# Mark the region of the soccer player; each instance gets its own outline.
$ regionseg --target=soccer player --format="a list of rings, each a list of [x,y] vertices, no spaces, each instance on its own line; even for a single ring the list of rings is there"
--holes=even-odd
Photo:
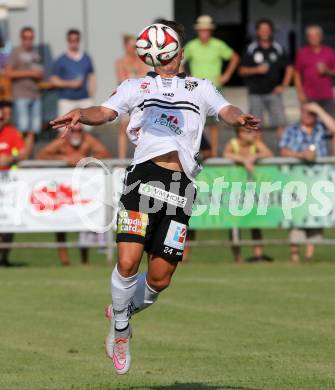
[[[186,232],[195,195],[194,179],[201,167],[198,161],[198,155],[202,132],[207,115],[216,115],[232,126],[244,126],[251,130],[257,130],[259,120],[227,102],[208,80],[188,77],[178,72],[183,56],[182,48],[169,64],[155,68],[155,72],[149,72],[143,79],[130,79],[123,82],[102,106],[73,110],[66,115],[51,122],[54,128],[65,127],[65,131],[71,131],[78,122],[91,125],[99,125],[113,120],[119,115],[130,113],[130,123],[127,130],[136,146],[132,163],[127,169],[118,217],[117,238],[118,260],[111,277],[112,305],[106,312],[111,319],[111,329],[106,341],[106,350],[118,374],[125,374],[130,368],[130,346],[131,328],[129,322],[131,316],[153,304],[161,292],[168,287],[178,262],[182,261]],[[174,21],[166,21],[164,24],[175,30],[182,44],[184,37],[184,27]],[[138,275],[138,270],[144,250],[149,254],[148,271]]]

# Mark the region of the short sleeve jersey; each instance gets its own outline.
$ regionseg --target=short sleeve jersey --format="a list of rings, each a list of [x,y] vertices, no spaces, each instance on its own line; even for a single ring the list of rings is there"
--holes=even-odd
[[[20,133],[14,126],[6,125],[0,132],[0,155],[10,156],[17,157],[19,153],[24,147],[24,142]],[[0,170],[6,170],[10,168],[7,166],[0,166]]]
[[[41,58],[37,50],[34,49],[30,51],[28,51],[20,47],[18,47],[13,50],[8,59],[7,62],[9,66],[16,70],[23,70],[42,69]],[[28,77],[26,78],[18,78],[13,80],[12,85],[12,91],[14,99],[37,99],[40,95],[38,81]]]
[[[208,79],[214,83],[214,85],[219,86],[219,78],[221,74],[223,60],[224,61],[230,60],[234,52],[225,42],[216,38],[211,38],[208,43],[204,44],[197,38],[192,40],[185,46],[184,53],[185,60],[189,62],[191,74],[195,77]]]
[[[131,79],[124,81],[102,106],[114,110],[120,115],[130,113],[130,120],[127,130],[128,136],[136,146],[133,163],[137,164],[172,151],[177,151],[184,171],[192,181],[201,169],[198,159],[202,133],[207,116],[217,116],[221,109],[230,105],[216,89],[210,81],[203,79],[199,79],[180,74],[172,78],[164,79],[154,72],[149,72],[146,77],[139,79]]]
[[[302,78],[302,81],[304,92],[307,98],[313,100],[331,100],[334,98],[333,89],[333,79],[331,75],[320,74],[319,69],[319,64],[324,64],[328,69],[335,70],[335,51],[330,47],[323,45],[320,51],[316,52],[314,51],[308,46],[299,49],[295,62],[295,68]]]
[[[84,99],[89,97],[88,84],[88,76],[94,72],[93,62],[88,54],[84,53],[79,60],[75,60],[71,58],[66,54],[63,54],[56,62],[53,70],[53,74],[65,80],[82,80],[82,86],[76,89],[66,88],[60,89],[59,94],[60,98],[64,99],[75,100]]]
[[[285,69],[289,65],[289,61],[284,49],[278,42],[273,42],[269,48],[262,48],[256,40],[248,46],[241,60],[241,66],[252,67],[263,64],[267,64],[270,68],[266,74],[248,76],[243,79],[251,94],[269,94],[277,85],[281,84]]]

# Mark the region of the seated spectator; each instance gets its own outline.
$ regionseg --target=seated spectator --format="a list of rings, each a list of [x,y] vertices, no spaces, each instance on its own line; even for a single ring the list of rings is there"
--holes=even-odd
[[[7,119],[4,112],[3,104],[4,103],[0,102],[0,171],[6,171],[14,167],[17,162],[27,158],[27,151],[23,140],[20,133],[16,128],[12,126],[7,123]],[[10,251],[9,249],[0,249],[0,266],[4,266],[7,267],[12,265],[8,259]],[[0,242],[5,243],[10,243],[13,241],[14,235],[13,233],[0,233]]]
[[[279,146],[281,150],[281,156],[298,158],[307,161],[313,161],[319,157],[323,157],[328,155],[328,149],[326,137],[328,131],[335,134],[335,120],[321,106],[316,103],[306,103],[302,105],[300,121],[286,128],[281,139]],[[290,233],[291,249],[291,260],[296,263],[300,261],[299,247],[296,243],[300,241],[307,241],[305,253],[305,261],[311,260],[314,254],[315,249],[313,244],[308,242],[322,236],[322,229],[300,228],[296,229],[292,229]]]
[[[71,166],[76,166],[81,159],[90,156],[99,159],[111,158],[111,155],[107,148],[92,135],[84,131],[82,126],[79,122],[75,128],[64,137],[60,134],[56,139],[44,147],[37,155],[37,159],[48,160],[62,160]]]
[[[256,131],[250,131],[242,127],[236,128],[236,137],[232,139],[225,147],[223,157],[235,161],[235,162],[243,165],[249,173],[253,173],[255,168],[255,164],[258,159],[270,157],[272,156],[272,152],[257,135]],[[263,253],[263,247],[260,245],[254,245],[254,255],[246,260],[247,262],[268,261],[272,261],[273,258]],[[235,262],[241,262],[241,250],[240,246],[232,246],[232,250]],[[260,229],[253,228],[255,229],[251,229],[251,236],[253,240],[262,240],[262,233]]]
[[[96,138],[84,131],[82,125],[78,123],[75,128],[64,137],[60,134],[56,139],[42,149],[37,155],[37,159],[48,160],[60,160],[64,161],[71,166],[76,166],[81,159],[89,156],[99,159],[111,158],[111,154],[103,144],[99,142]],[[63,247],[58,250],[59,257],[63,265],[70,265],[68,252],[66,247]],[[88,248],[81,248],[81,260],[83,264],[88,263]],[[66,233],[60,232],[56,234],[57,242],[66,242]]]

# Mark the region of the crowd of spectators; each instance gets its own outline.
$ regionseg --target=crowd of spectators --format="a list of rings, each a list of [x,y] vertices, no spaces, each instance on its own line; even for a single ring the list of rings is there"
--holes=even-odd
[[[183,69],[192,76],[210,79],[220,91],[230,80],[236,72],[242,78],[248,92],[249,112],[262,119],[267,126],[276,129],[278,149],[281,156],[294,157],[307,161],[312,161],[321,156],[329,156],[328,142],[330,138],[333,154],[335,150],[335,120],[335,109],[333,91],[333,77],[335,73],[335,51],[323,43],[323,32],[321,26],[313,25],[306,28],[306,45],[298,51],[294,62],[290,60],[283,46],[276,42],[274,24],[269,20],[261,20],[256,23],[254,40],[246,46],[241,56],[224,42],[213,36],[215,26],[211,16],[201,15],[194,26],[197,37],[185,44]],[[42,59],[34,44],[35,33],[32,27],[23,27],[20,33],[20,45],[12,50],[9,56],[0,56],[0,170],[9,170],[20,160],[33,157],[46,160],[61,160],[73,167],[82,157],[111,158],[110,151],[88,132],[89,128],[78,125],[75,131],[63,138],[59,135],[33,156],[34,144],[42,126],[41,90],[46,87],[58,91],[58,114],[62,115],[72,109],[93,105],[96,91],[96,78],[92,57],[81,50],[81,32],[75,29],[69,30],[66,35],[67,49],[54,63],[52,75],[46,80]],[[265,143],[262,135],[250,132],[241,127],[236,130],[236,135],[224,147],[222,156],[244,166],[251,175],[258,159],[272,156],[272,152]],[[123,35],[124,56],[116,61],[116,75],[119,83],[128,78],[144,76],[149,69],[136,55],[134,35]],[[294,83],[301,106],[301,118],[297,123],[287,123],[283,100],[283,91]],[[219,124],[214,118],[208,118],[206,125],[210,139],[202,138],[203,158],[219,156]],[[118,139],[118,158],[127,157],[128,142],[126,133],[129,117],[122,117],[119,122]],[[314,237],[323,233],[319,230],[295,229],[290,232],[293,243],[297,236]],[[256,245],[250,261],[272,260],[270,256],[264,254],[262,246]],[[59,248],[59,255],[63,265],[70,264],[66,248]],[[0,265],[8,265],[8,250],[0,250]],[[299,251],[297,245],[292,245],[292,261],[299,262]],[[240,248],[232,246],[235,262],[242,261]],[[313,258],[314,248],[311,244],[306,246],[305,259]],[[260,229],[252,229],[251,236],[257,240],[263,238]],[[1,234],[0,239],[6,243],[14,238],[9,234]],[[58,242],[66,242],[65,233],[57,233]],[[87,252],[82,251],[82,261],[87,263]],[[9,88],[11,84],[11,93],[9,98]]]

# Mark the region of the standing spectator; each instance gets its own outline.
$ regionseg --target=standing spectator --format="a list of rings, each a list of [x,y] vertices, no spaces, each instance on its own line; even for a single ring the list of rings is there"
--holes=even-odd
[[[237,53],[224,42],[212,36],[215,26],[211,17],[206,15],[198,16],[195,26],[198,37],[190,41],[185,47],[184,55],[187,62],[189,63],[191,76],[209,79],[219,89],[224,85],[228,83],[236,69],[239,63],[239,57]],[[217,157],[219,142],[219,123],[215,120],[209,118],[208,123],[210,131],[212,150],[212,155]],[[223,61],[229,61],[224,73],[222,75],[222,69]]]
[[[80,47],[81,39],[81,34],[79,30],[72,29],[67,32],[68,51],[59,57],[54,66],[53,73],[50,79],[51,83],[59,90],[58,115],[63,115],[73,109],[80,107],[87,107],[93,105],[93,100],[96,90],[96,77],[94,71],[92,60],[88,54],[81,51]]]
[[[15,163],[23,159],[27,158],[27,151],[23,140],[19,131],[14,127],[10,125],[6,122],[6,118],[3,107],[3,103],[0,101],[0,171],[6,171],[15,165]],[[12,265],[8,259],[10,251],[9,249],[0,249],[0,266],[8,267]],[[0,242],[5,243],[10,243],[13,241],[14,233],[0,233]]]
[[[250,112],[263,120],[265,111],[268,113],[270,127],[276,128],[279,139],[286,124],[286,117],[282,97],[282,93],[290,84],[293,74],[293,68],[290,64],[287,56],[283,47],[273,39],[274,28],[272,21],[263,19],[258,21],[256,25],[256,40],[248,45],[242,58],[239,74],[243,77],[249,93],[249,107]]]
[[[138,56],[136,52],[136,38],[131,35],[123,35],[123,42],[125,51],[125,55],[116,61],[116,68],[118,83],[120,84],[127,79],[132,78],[138,78],[142,77],[146,74],[149,69]],[[120,121],[120,126],[118,132],[118,157],[122,159],[126,158],[127,154],[127,150],[128,142],[126,131],[129,121],[128,116],[121,116]]]
[[[14,119],[16,127],[22,132],[25,137],[26,150],[30,156],[34,142],[35,135],[41,131],[41,104],[39,86],[39,82],[43,79],[44,71],[41,62],[41,58],[38,52],[34,47],[34,30],[30,27],[23,27],[20,34],[21,39],[21,43],[19,47],[15,48],[8,59],[6,69],[6,74],[12,81],[12,90],[14,105]]]
[[[279,145],[281,149],[281,155],[285,157],[293,157],[308,161],[313,161],[318,157],[323,157],[328,155],[326,135],[328,130],[335,135],[335,120],[321,106],[316,103],[304,103],[301,109],[301,115],[300,122],[286,128]],[[291,250],[291,260],[296,263],[300,261],[300,257],[299,248],[297,244],[300,241],[307,241],[305,253],[305,260],[308,261],[312,259],[315,250],[314,245],[309,241],[317,239],[322,236],[322,229],[300,228],[290,230]]]
[[[70,166],[75,166],[83,158],[91,156],[100,159],[111,158],[111,155],[104,145],[91,135],[83,130],[83,126],[78,123],[73,131],[64,137],[60,134],[59,137],[46,146],[38,153],[37,158],[44,160],[63,160]],[[67,248],[62,246],[58,251],[59,257],[63,265],[69,265],[70,263]],[[84,265],[88,263],[88,248],[81,248],[80,252],[81,254],[81,260]],[[57,242],[62,243],[66,242],[66,233],[62,232],[56,233]]]
[[[10,101],[12,100],[11,89],[11,81],[9,77],[7,76],[5,71],[10,51],[10,46],[8,42],[7,43],[5,42],[2,34],[0,30],[0,101]]]
[[[224,150],[223,157],[232,160],[237,163],[244,165],[247,171],[252,174],[255,168],[255,164],[258,159],[266,158],[272,156],[272,153],[262,140],[257,137],[257,134],[253,131],[248,130],[243,127],[236,128],[236,137],[230,140],[230,141],[226,146]],[[266,261],[272,261],[273,258],[263,253],[263,247],[260,245],[254,245],[254,255],[246,260],[249,262]],[[241,262],[241,250],[240,246],[232,246],[232,250],[235,262]],[[251,236],[253,240],[262,240],[262,233],[260,229],[253,228],[251,231]],[[229,233],[232,237],[232,232]]]
[[[295,84],[299,100],[302,104],[307,101],[312,101],[316,102],[330,114],[335,117],[335,109],[333,89],[333,76],[335,76],[335,53],[333,49],[323,44],[323,31],[321,27],[317,25],[311,25],[306,28],[306,35],[307,45],[299,50],[295,62]]]

